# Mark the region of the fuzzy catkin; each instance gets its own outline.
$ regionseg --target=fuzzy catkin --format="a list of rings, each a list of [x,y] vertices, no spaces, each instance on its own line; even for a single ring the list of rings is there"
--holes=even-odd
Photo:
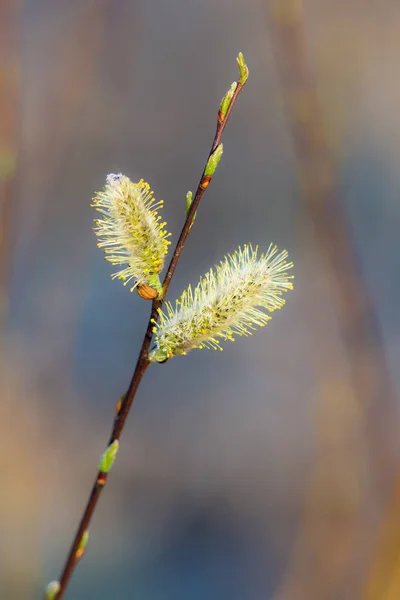
[[[292,279],[286,272],[294,265],[287,261],[288,253],[284,250],[279,253],[276,246],[271,244],[267,252],[258,256],[258,249],[248,245],[239,248],[231,255],[227,255],[221,263],[202,277],[194,290],[189,286],[175,303],[175,307],[169,302],[165,302],[165,311],[160,311],[159,319],[154,328],[156,346],[150,354],[150,361],[162,362],[178,354],[185,354],[193,348],[209,348],[222,350],[220,341],[229,340],[234,341],[235,336],[248,336],[258,327],[265,326],[270,319],[269,313],[282,307],[285,302],[282,293],[293,288]]]
[[[149,185],[141,179],[138,183],[132,183],[129,178],[121,174],[109,174],[103,191],[95,193],[92,205],[102,214],[102,218],[95,220],[95,233],[99,240],[98,247],[103,248],[106,260],[115,265],[119,265],[123,267],[111,276],[124,280],[124,285],[133,281],[131,291],[139,285],[150,286],[160,292],[161,288],[158,274],[162,270],[170,242],[166,239],[169,235],[165,229],[166,223],[162,222],[157,210],[163,205],[163,201],[155,201]]]

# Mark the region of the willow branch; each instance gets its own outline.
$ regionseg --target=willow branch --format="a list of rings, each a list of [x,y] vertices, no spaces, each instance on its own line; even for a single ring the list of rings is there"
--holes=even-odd
[[[182,251],[192,226],[201,199],[212,178],[213,172],[209,174],[210,160],[219,147],[223,132],[238,96],[247,79],[248,72],[242,55],[239,54],[238,61],[240,76],[239,81],[234,83],[223,99],[218,114],[217,127],[212,145],[195,194],[187,214],[185,222],[170,261],[162,286],[163,292],[162,296],[153,300],[150,316],[140,351],[128,390],[118,403],[116,409],[116,415],[107,448],[108,450],[116,441],[118,444],[137,391],[144,375],[150,364],[148,352],[152,340],[154,324],[158,321],[158,316]],[[81,540],[86,539],[90,522],[97,505],[99,498],[108,478],[108,472],[99,468],[96,478],[58,582],[53,582],[55,585],[54,592],[46,593],[45,600],[61,600],[64,596],[67,586],[75,568],[84,552]]]

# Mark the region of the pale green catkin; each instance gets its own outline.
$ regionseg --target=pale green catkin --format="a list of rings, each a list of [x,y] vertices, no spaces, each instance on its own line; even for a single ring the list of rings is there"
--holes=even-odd
[[[271,244],[266,253],[258,255],[258,249],[248,245],[239,248],[231,255],[226,256],[220,264],[202,277],[194,290],[189,286],[175,303],[175,307],[169,302],[165,302],[165,311],[160,311],[159,319],[154,328],[156,346],[150,354],[150,361],[162,362],[178,354],[185,354],[193,348],[209,348],[222,350],[220,341],[230,340],[234,342],[235,336],[249,336],[256,328],[266,325],[270,318],[269,313],[282,307],[285,302],[282,293],[293,288],[292,279],[286,272],[294,265],[287,261],[288,255],[286,251],[279,252],[276,246]]]
[[[167,239],[170,235],[165,229],[166,222],[161,222],[161,218],[158,214],[158,209],[162,207],[163,201],[155,201],[149,184],[141,180],[137,183],[132,183],[129,178],[121,174],[109,174],[103,190],[95,194],[92,205],[102,214],[102,218],[95,220],[95,233],[99,240],[98,246],[103,249],[107,260],[114,265],[121,265],[121,269],[114,273],[111,277],[122,279],[125,285],[133,280],[132,290],[142,284],[150,286],[161,292],[159,274],[164,265],[164,258],[168,251],[168,247],[170,243]]]

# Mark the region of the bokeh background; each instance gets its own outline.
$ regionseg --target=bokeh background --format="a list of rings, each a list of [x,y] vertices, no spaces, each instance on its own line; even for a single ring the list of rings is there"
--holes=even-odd
[[[136,399],[116,464],[92,524],[88,550],[70,583],[67,598],[166,600],[398,600],[400,596],[400,501],[398,385],[399,373],[400,88],[398,70],[400,47],[400,6],[397,0],[201,0],[117,0],[23,1],[3,0],[0,5],[0,304],[1,308],[0,441],[0,597],[5,600],[40,599],[47,581],[57,578],[94,478],[98,459],[108,438],[116,402],[129,383],[150,306],[109,277],[112,269],[95,247],[90,200],[109,172],[123,172],[135,180],[144,177],[165,203],[164,214],[175,241],[184,220],[186,191],[196,187],[214,134],[218,103],[237,74],[235,56],[243,50],[251,76],[236,106],[224,137],[225,154],[203,201],[170,290],[171,300],[227,252],[250,240],[265,250],[271,241],[288,250],[295,264],[295,289],[267,328],[218,352],[196,351],[148,371]]]

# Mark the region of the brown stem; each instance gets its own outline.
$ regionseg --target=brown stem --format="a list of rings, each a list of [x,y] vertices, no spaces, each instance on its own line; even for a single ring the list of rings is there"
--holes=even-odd
[[[148,351],[153,335],[154,324],[158,319],[159,313],[183,248],[194,220],[195,214],[203,194],[210,180],[209,176],[205,185],[205,167],[203,172],[179,238],[175,248],[163,282],[163,296],[152,301],[151,314],[147,326],[146,331],[130,384],[115,418],[111,435],[109,439],[108,445],[120,439],[127,417],[144,374],[150,364],[148,357]],[[60,588],[58,593],[54,596],[54,600],[61,600],[64,596],[69,581],[80,557],[78,550],[83,534],[88,528],[102,490],[107,480],[107,473],[98,470],[97,476],[84,511],[59,580]],[[219,144],[224,130],[237,98],[244,84],[238,82],[229,107],[224,118],[219,117],[215,135],[207,160],[206,166],[211,155]]]

